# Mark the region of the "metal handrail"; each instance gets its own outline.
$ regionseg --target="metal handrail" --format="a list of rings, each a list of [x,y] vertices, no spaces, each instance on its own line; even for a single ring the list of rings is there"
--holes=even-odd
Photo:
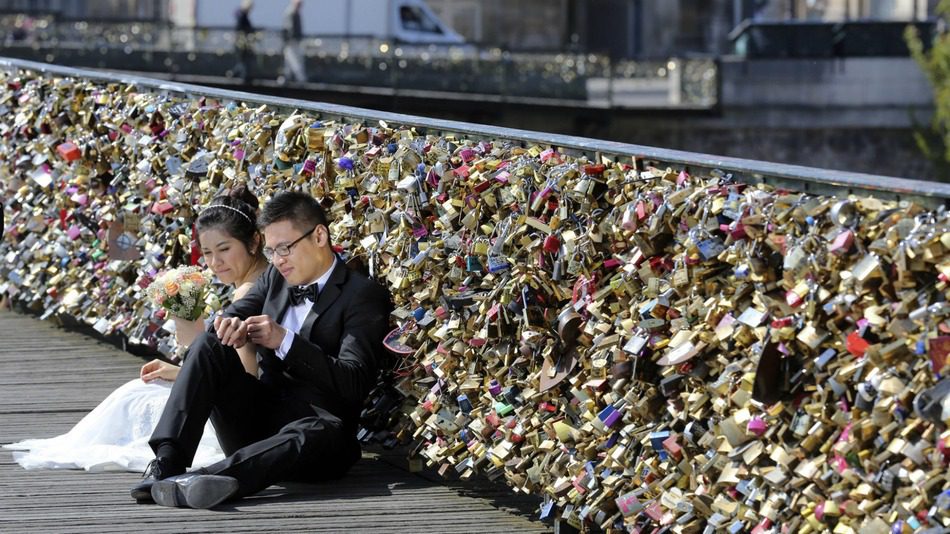
[[[411,126],[437,134],[462,134],[484,138],[513,141],[528,145],[536,144],[556,147],[570,153],[615,159],[635,158],[660,166],[685,167],[693,172],[717,169],[732,174],[735,179],[748,183],[766,183],[785,188],[819,194],[835,195],[864,194],[884,198],[914,201],[926,207],[950,206],[950,184],[743,159],[565,135],[515,129],[387,112],[349,106],[254,94],[245,92],[172,82],[139,76],[82,69],[8,58],[0,58],[0,68],[29,70],[53,75],[135,85],[155,90],[267,105],[291,110],[308,111],[324,117],[356,122],[383,121],[389,124]]]

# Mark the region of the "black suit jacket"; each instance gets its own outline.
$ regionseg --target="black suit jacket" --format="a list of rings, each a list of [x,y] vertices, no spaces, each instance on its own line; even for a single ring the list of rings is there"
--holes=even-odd
[[[277,389],[280,393],[306,401],[319,411],[326,411],[342,420],[346,428],[355,429],[366,396],[376,383],[380,365],[384,360],[382,342],[387,332],[392,304],[388,290],[362,275],[346,268],[338,257],[334,270],[305,319],[285,359],[281,361],[272,349],[257,347],[261,360],[261,381]],[[279,323],[290,308],[289,285],[272,264],[264,272],[250,291],[224,311],[223,316],[245,318],[256,315],[267,315]]]

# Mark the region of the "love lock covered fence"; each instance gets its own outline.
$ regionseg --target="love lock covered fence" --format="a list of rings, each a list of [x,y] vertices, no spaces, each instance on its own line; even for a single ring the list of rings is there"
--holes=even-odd
[[[45,315],[64,314],[167,352],[174,350],[162,314],[146,301],[143,289],[161,270],[196,261],[190,229],[197,209],[223,188],[245,183],[263,199],[279,189],[300,189],[323,199],[334,222],[330,231],[344,261],[361,265],[391,290],[396,306],[387,345],[399,356],[388,387],[379,387],[367,404],[360,439],[409,444],[412,457],[465,479],[480,473],[542,498],[541,517],[606,529],[672,526],[694,530],[889,532],[892,527],[940,529],[950,526],[947,352],[950,348],[947,299],[950,270],[947,185],[751,161],[311,103],[12,60],[2,62],[0,180],[6,192],[0,289],[23,306]]]

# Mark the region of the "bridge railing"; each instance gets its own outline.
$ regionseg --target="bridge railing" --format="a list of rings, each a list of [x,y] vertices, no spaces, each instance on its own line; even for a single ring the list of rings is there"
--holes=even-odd
[[[535,144],[556,147],[567,153],[619,160],[632,158],[657,165],[701,171],[719,170],[747,183],[765,183],[784,188],[816,194],[843,196],[854,194],[901,200],[909,200],[931,208],[948,204],[950,197],[950,184],[894,177],[825,169],[721,156],[579,137],[414,116],[332,104],[253,94],[244,92],[163,81],[139,76],[81,69],[14,59],[2,58],[0,62],[0,69],[28,69],[53,75],[133,84],[155,90],[268,105],[289,110],[306,110],[324,117],[369,123],[384,122],[410,126],[435,134],[451,133],[482,138],[514,141],[526,146]]]

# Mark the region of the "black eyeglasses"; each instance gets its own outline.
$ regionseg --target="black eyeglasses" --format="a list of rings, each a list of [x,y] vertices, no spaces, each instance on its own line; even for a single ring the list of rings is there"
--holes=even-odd
[[[263,255],[267,261],[272,261],[275,254],[278,256],[283,257],[289,256],[293,247],[302,240],[314,232],[319,225],[319,224],[289,244],[282,244],[273,248],[265,247],[261,250]]]

